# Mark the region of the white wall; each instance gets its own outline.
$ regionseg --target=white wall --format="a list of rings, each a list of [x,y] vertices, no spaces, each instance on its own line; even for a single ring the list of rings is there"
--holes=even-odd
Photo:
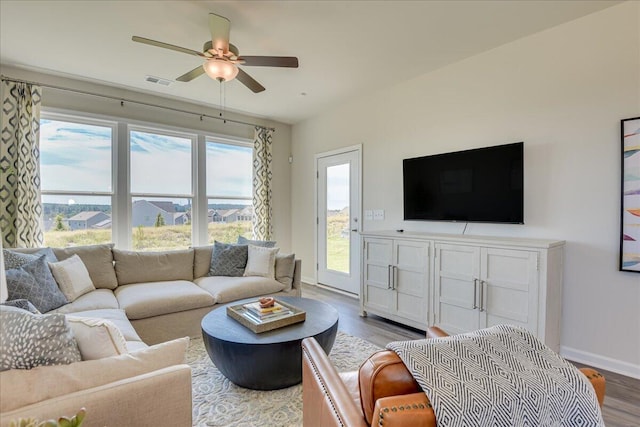
[[[303,259],[303,278],[314,279],[314,154],[359,143],[363,143],[363,209],[385,209],[385,222],[364,222],[364,229],[400,229],[460,233],[464,224],[402,221],[402,158],[522,141],[525,141],[525,225],[469,224],[466,234],[524,236],[566,240],[563,300],[562,353],[569,357],[640,378],[640,274],[618,271],[620,188],[620,119],[640,116],[640,2],[629,2],[503,46],[407,82],[384,88],[384,81],[379,92],[349,102],[293,127],[292,222],[294,251]]]
[[[200,117],[126,102],[123,107],[115,100],[79,94],[43,87],[43,107],[69,110],[78,112],[124,118],[139,121],[208,132],[214,134],[254,139],[254,130],[252,126],[241,125],[204,118],[201,122]],[[275,239],[283,252],[291,252],[291,201],[290,197],[291,167],[288,161],[291,151],[291,125],[238,114],[226,113],[226,117],[242,121],[275,128],[273,136],[273,214]],[[0,64],[0,71],[3,76],[31,81],[143,102],[215,116],[219,113],[216,109],[123,89],[21,69]]]

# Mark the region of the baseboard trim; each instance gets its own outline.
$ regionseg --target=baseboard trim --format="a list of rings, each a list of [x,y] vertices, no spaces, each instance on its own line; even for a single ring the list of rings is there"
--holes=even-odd
[[[312,285],[317,285],[316,279],[313,277],[306,277],[302,276],[301,279],[301,281],[307,284]]]
[[[560,353],[564,358],[587,365],[592,367],[601,369],[638,379],[640,379],[640,365],[638,365],[623,361],[568,347],[564,346],[561,346]]]

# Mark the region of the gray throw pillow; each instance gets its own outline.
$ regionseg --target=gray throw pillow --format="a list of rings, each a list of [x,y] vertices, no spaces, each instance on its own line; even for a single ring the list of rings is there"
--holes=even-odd
[[[21,267],[27,263],[36,260],[40,255],[45,255],[47,262],[58,262],[58,260],[51,248],[43,248],[36,251],[28,253],[26,252],[20,252],[8,249],[3,249],[3,254],[5,266],[5,270],[14,269]]]
[[[8,292],[8,300],[26,299],[32,303],[40,312],[45,313],[68,303],[66,298],[59,288],[47,264],[46,255],[42,255],[34,261],[31,261],[19,268],[6,271],[6,276]]]
[[[239,244],[246,245],[252,244],[251,245],[263,247],[272,248],[276,246],[276,241],[253,240],[248,239],[242,236],[240,236],[239,235],[237,243]]]
[[[35,307],[32,303],[25,299],[15,299],[17,300],[13,300],[5,301],[2,305],[19,308],[20,309],[25,310],[33,314],[41,314]]]
[[[61,314],[36,315],[14,307],[0,306],[0,371],[11,369],[31,369],[38,366],[68,364],[81,361],[81,355],[72,332],[66,321],[65,315]]]
[[[227,244],[215,241],[211,259],[211,264],[209,272],[209,276],[222,276],[239,277],[243,276],[248,257],[248,245]]]

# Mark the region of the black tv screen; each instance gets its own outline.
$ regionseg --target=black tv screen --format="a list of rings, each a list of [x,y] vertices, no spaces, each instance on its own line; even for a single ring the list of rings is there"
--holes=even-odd
[[[524,224],[523,213],[523,142],[407,159],[403,159],[403,176],[404,220],[411,220],[502,223]]]

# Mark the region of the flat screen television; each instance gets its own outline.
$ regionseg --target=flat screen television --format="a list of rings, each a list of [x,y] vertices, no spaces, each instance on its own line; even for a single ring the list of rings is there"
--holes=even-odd
[[[403,159],[403,186],[404,220],[502,223],[523,224],[523,142],[407,159]]]

